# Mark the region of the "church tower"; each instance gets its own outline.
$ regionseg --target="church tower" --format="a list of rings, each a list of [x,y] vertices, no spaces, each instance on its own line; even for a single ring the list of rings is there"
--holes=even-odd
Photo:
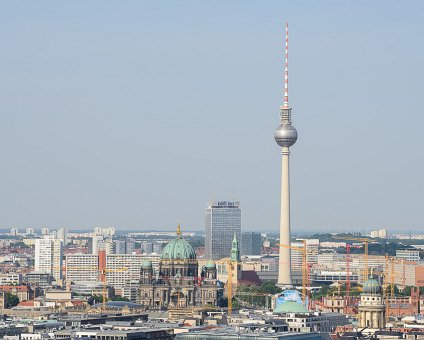
[[[236,233],[234,233],[233,242],[232,240],[231,257],[231,261],[234,262],[239,262],[241,261],[240,256],[239,244],[236,235]]]
[[[363,292],[361,295],[359,306],[359,322],[361,327],[364,328],[366,327],[370,329],[381,329],[385,328],[385,304],[383,298],[382,292],[382,288],[379,282],[378,282],[371,274],[369,278],[363,285]]]

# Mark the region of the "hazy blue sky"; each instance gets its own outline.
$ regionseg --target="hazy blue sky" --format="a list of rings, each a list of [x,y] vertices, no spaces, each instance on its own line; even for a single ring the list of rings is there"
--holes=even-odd
[[[291,155],[292,229],[351,230],[362,227],[384,227],[415,231],[424,226],[423,197],[424,153],[423,149],[424,1],[241,1],[1,1],[0,9],[0,226],[52,226],[91,227],[95,225],[166,227],[173,227],[179,219],[187,229],[203,229],[204,210],[214,191],[218,200],[231,199],[233,192],[242,205],[244,227],[257,230],[277,230],[279,214],[280,150],[272,138],[279,121],[279,107],[282,102],[283,25],[287,19],[290,27],[290,102],[293,109],[293,122],[300,135]]]

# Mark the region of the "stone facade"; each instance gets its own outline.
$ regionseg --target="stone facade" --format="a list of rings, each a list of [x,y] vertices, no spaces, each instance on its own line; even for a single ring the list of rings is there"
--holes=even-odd
[[[180,230],[178,228],[177,238],[168,243],[165,247],[161,255],[161,259],[159,265],[159,275],[155,277],[150,261],[144,261],[142,265],[139,292],[139,303],[152,308],[183,308],[205,306],[216,306],[218,299],[216,264],[209,260],[200,272],[200,276],[198,276],[199,271],[197,258],[191,246],[186,240],[182,238]]]
[[[381,286],[376,279],[370,277],[363,285],[363,292],[361,295],[360,302],[358,307],[359,313],[359,320],[360,326],[364,328],[366,327],[370,329],[380,329],[385,328],[385,317],[386,308],[383,299]]]

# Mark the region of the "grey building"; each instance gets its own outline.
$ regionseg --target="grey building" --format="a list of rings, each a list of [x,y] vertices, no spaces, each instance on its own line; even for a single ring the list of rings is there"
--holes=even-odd
[[[114,254],[126,254],[126,241],[124,240],[115,240],[113,241],[114,245]]]
[[[254,232],[244,232],[242,233],[241,244],[241,254],[244,255],[259,255],[261,254],[262,246],[262,237],[260,233]]]
[[[38,287],[41,289],[45,289],[50,287],[53,280],[52,276],[48,273],[44,272],[35,271],[25,274],[25,278],[24,282],[31,285],[32,286]]]
[[[232,256],[231,255],[232,241],[235,233],[238,240],[241,240],[241,212],[240,203],[238,202],[220,201],[222,202],[213,202],[206,208],[205,223],[205,257],[208,259],[216,260]]]
[[[135,252],[135,240],[131,239],[127,239],[126,242],[126,254],[133,254],[131,253]]]
[[[141,247],[140,245],[141,252],[147,254],[151,254],[153,251],[153,242],[148,242],[144,241],[146,242],[141,242]]]

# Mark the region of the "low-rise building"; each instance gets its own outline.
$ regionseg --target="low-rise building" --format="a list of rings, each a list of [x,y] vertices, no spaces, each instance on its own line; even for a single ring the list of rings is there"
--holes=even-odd
[[[53,279],[49,273],[43,272],[36,271],[28,273],[25,276],[24,282],[32,286],[32,287],[36,287],[42,289],[42,290],[51,287],[52,279]]]
[[[19,302],[20,301],[30,300],[34,298],[34,292],[29,286],[23,285],[19,285],[21,286],[0,286],[0,292],[7,293],[15,295],[19,298]]]
[[[22,283],[22,275],[19,273],[3,273],[5,274],[0,274],[0,286],[3,285],[21,285]]]
[[[338,326],[346,325],[349,323],[348,318],[344,315],[337,313],[332,313],[311,312],[307,313],[292,313],[282,314],[277,317],[287,323],[289,331],[298,332],[330,332]]]

